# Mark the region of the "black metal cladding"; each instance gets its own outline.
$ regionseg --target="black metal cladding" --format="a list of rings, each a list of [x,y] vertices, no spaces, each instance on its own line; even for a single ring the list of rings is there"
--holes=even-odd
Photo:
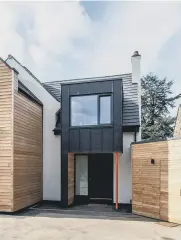
[[[122,117],[123,101],[123,90],[122,79],[118,80],[113,80],[99,81],[78,83],[66,84],[61,85],[61,121],[62,125],[61,144],[61,148],[62,154],[67,154],[68,152],[81,153],[106,153],[118,151],[122,153],[123,147],[122,122],[123,116]],[[108,125],[84,126],[70,127],[70,100],[71,96],[91,95],[93,94],[111,94],[112,98],[112,123]]]

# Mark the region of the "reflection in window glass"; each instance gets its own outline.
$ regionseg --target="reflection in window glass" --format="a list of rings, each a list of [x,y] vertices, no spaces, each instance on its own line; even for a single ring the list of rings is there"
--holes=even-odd
[[[97,95],[91,95],[87,96],[79,96],[71,97],[71,126],[75,126],[92,125],[97,125]]]
[[[100,98],[100,124],[107,124],[111,123],[111,97],[109,96],[103,96],[101,97]]]

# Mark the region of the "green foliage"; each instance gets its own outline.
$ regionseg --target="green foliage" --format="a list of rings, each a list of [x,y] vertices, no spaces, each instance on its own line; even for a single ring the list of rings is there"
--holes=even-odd
[[[165,78],[160,80],[155,74],[150,73],[141,79],[142,95],[142,139],[164,139],[170,137],[172,137],[175,118],[169,116],[169,110],[175,107],[175,100],[180,98],[181,94],[174,96],[172,90],[173,81],[169,81]]]

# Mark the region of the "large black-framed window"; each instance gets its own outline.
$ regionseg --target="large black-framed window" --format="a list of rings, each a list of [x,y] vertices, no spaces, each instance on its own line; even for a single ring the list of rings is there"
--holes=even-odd
[[[71,127],[90,126],[102,125],[106,124],[107,125],[112,123],[112,95],[110,94],[92,94],[94,95],[90,95],[72,96],[70,98],[70,125]]]

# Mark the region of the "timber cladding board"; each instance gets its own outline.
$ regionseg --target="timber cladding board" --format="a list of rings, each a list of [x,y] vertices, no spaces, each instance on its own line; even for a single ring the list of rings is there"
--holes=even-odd
[[[42,166],[43,168],[42,156],[42,107],[36,103],[32,101],[22,94],[15,91],[14,96],[14,176],[13,174],[14,182],[13,188],[14,194],[14,207],[13,212],[23,208],[42,200]]]
[[[12,143],[12,70],[5,64],[0,60],[0,211],[8,212],[12,211],[13,205],[12,182],[12,167],[13,169],[12,162],[12,150],[13,152]]]
[[[71,205],[74,201],[74,186],[75,188],[74,183],[75,182],[74,179],[74,154],[72,153],[68,153],[68,205]]]
[[[132,205],[133,213],[164,220],[168,220],[168,141],[161,141],[159,142],[155,142],[136,144],[132,144]],[[155,164],[151,164],[151,159],[155,160]]]
[[[168,216],[169,221],[181,224],[181,139],[176,139],[178,140],[172,140],[168,142],[169,153],[168,170],[169,172],[168,177],[169,175],[168,187],[169,191],[168,192],[168,207],[169,211]]]

